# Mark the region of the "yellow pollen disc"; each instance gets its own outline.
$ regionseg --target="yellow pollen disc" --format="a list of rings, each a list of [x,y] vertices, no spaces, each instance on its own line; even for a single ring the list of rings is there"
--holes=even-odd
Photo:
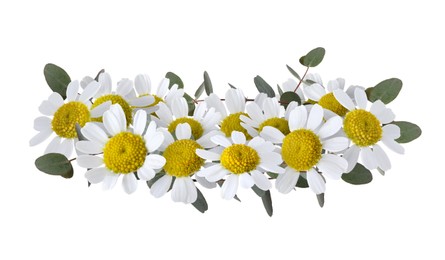
[[[357,146],[364,147],[368,146],[373,145],[379,141],[382,137],[382,129],[380,121],[372,113],[362,109],[358,109],[350,112],[346,114],[343,127],[346,134],[349,139],[354,142]]]
[[[275,128],[279,130],[285,135],[289,134],[290,132],[287,119],[281,118],[273,117],[275,118],[270,118],[261,123],[259,127],[258,131],[261,132],[265,126],[270,126]]]
[[[76,101],[72,101],[61,106],[55,113],[51,123],[53,131],[60,137],[67,138],[77,138],[77,133],[75,128],[76,122],[82,127],[88,122],[90,121],[90,113],[87,106],[81,102]]]
[[[203,134],[204,130],[201,124],[196,120],[191,118],[187,118],[183,117],[184,118],[179,118],[171,122],[168,127],[168,131],[172,133],[174,132],[178,124],[184,123],[188,123],[189,124],[191,128],[192,134],[195,140],[199,139]]]
[[[333,92],[323,95],[318,102],[318,104],[324,108],[329,110],[335,113],[340,116],[344,116],[348,111],[346,108],[341,105],[335,97],[333,93],[331,93]]]
[[[128,174],[137,171],[144,164],[146,156],[148,151],[145,145],[144,139],[139,135],[134,134],[129,132],[122,132],[109,139],[105,146],[103,150],[103,155],[105,166],[111,171],[115,173]]]
[[[322,149],[322,145],[320,139],[315,133],[310,130],[304,129],[300,129],[294,131],[289,134],[283,139],[282,150],[282,156],[285,163],[297,171],[306,171],[310,169],[316,165],[321,158]]]
[[[201,168],[204,164],[205,160],[200,157],[196,155],[196,149],[203,149],[203,147],[193,140],[187,139],[178,140],[169,145],[166,149],[163,154],[166,160],[166,164],[164,165],[164,169],[166,173],[172,176],[179,177],[185,177],[189,176],[193,174]]]
[[[248,134],[246,129],[242,127],[240,123],[241,123],[240,116],[243,115],[247,117],[248,117],[248,114],[243,112],[239,112],[237,113],[231,114],[226,117],[221,123],[221,131],[227,136],[225,137],[230,137],[232,132],[232,131],[236,131],[243,132],[246,137],[249,141],[252,137]]]
[[[95,101],[92,105],[91,110],[103,103],[111,100],[112,104],[119,104],[122,108],[124,112],[126,118],[127,126],[132,122],[132,110],[129,104],[124,98],[119,95],[113,94],[109,94],[100,97],[97,99]],[[101,117],[97,118],[92,118],[92,121],[99,122],[103,122]]]
[[[142,107],[145,108],[153,107],[159,104],[160,102],[165,103],[165,101],[160,97],[156,95],[152,94],[144,94],[139,97],[148,96],[152,96],[154,98],[154,102],[151,104],[147,106]]]
[[[240,174],[252,171],[258,166],[260,162],[260,158],[256,150],[246,145],[242,144],[234,144],[224,149],[221,155],[221,165],[225,168],[231,172],[235,174]]]

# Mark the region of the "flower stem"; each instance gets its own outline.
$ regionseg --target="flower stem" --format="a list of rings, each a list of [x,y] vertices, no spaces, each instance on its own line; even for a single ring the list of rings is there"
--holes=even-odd
[[[309,68],[308,66],[303,76],[300,80],[294,91],[296,93],[297,90],[303,81],[305,77],[306,76],[309,69]]]

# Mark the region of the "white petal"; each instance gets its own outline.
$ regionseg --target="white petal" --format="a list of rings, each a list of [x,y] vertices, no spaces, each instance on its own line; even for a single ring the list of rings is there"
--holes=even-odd
[[[268,141],[262,143],[257,145],[254,149],[259,153],[262,154],[267,153],[274,152],[276,148],[276,146],[274,146],[272,142]],[[249,142],[249,146],[251,146],[253,148],[250,144]],[[259,137],[259,138],[263,139],[260,137]]]
[[[280,117],[280,104],[279,104],[277,99],[275,98],[267,98],[264,100],[263,107],[264,113],[266,118],[269,118]]]
[[[212,107],[214,108],[221,114],[222,118],[225,118],[227,116],[227,112],[224,105],[220,99],[216,94],[212,93],[211,95],[205,98],[205,102],[206,102],[208,107]]]
[[[255,170],[251,172],[251,175],[254,181],[256,186],[262,190],[266,191],[270,189],[272,185],[270,181],[265,175],[260,172],[256,170]]]
[[[77,158],[77,162],[80,167],[87,168],[95,168],[101,166],[104,162],[103,163],[103,158],[97,157],[99,156],[85,155],[79,155]]]
[[[188,177],[185,177],[181,178],[176,178],[172,188],[171,194],[172,200],[176,202],[191,203],[195,201],[197,197],[197,192],[192,180]]]
[[[100,85],[97,81],[93,81],[89,83],[83,91],[79,98],[79,101],[82,102],[86,102],[97,94],[98,90],[99,92]]]
[[[393,113],[391,109],[387,109],[387,108],[380,113],[376,115],[377,119],[383,124],[387,124],[393,122],[395,118],[395,114]]]
[[[228,171],[222,167],[220,166],[222,165],[216,164],[218,165],[211,166],[204,169],[200,171],[200,175],[198,176],[205,177],[208,181],[212,182],[215,182],[222,179],[223,178],[228,174]]]
[[[226,92],[225,99],[226,104],[228,111],[232,114],[240,112],[244,112],[245,108],[245,98],[241,90],[239,89],[230,89]]]
[[[137,75],[134,82],[136,91],[139,95],[140,96],[146,94],[150,94],[151,92],[151,81],[148,75],[144,74],[141,74]]]
[[[260,145],[266,142],[265,141],[263,138],[262,138],[258,136],[253,138],[248,142],[248,144],[249,146],[255,149]]]
[[[185,203],[193,203],[196,201],[197,197],[197,189],[193,181],[190,177],[186,177],[184,181],[185,181],[186,186],[187,190],[187,199]]]
[[[283,161],[281,155],[277,153],[273,152],[266,152],[260,154],[261,161],[262,165],[263,163],[267,164],[276,165],[280,165]]]
[[[53,153],[59,153],[59,147],[62,140],[59,136],[55,136],[50,142],[47,146],[47,147],[44,152],[44,154]]]
[[[383,139],[382,137],[382,142],[390,149],[395,152],[400,154],[404,154],[404,147],[395,141],[393,139],[384,137]]]
[[[281,174],[282,172],[283,174],[285,170],[281,167],[275,164],[265,163],[261,162],[259,165],[260,167],[266,171]]]
[[[213,152],[202,149],[196,149],[196,154],[200,157],[206,160],[215,161],[216,161],[220,160],[220,156],[222,155]]]
[[[44,100],[38,108],[41,113],[47,116],[53,116],[55,112],[56,112],[58,108],[53,104],[49,101],[48,100]]]
[[[58,108],[64,105],[64,101],[62,97],[59,93],[55,92],[54,92],[49,96],[48,101],[56,108]]]
[[[89,76],[85,76],[80,82],[80,86],[84,89],[85,89],[87,85],[93,81],[95,80],[93,78]]]
[[[161,151],[163,151],[171,144],[175,141],[173,137],[168,131],[167,129],[162,129],[162,128],[158,131],[162,133],[164,137],[164,141],[163,141],[158,149]],[[147,139],[146,138],[146,143],[148,143],[148,147],[150,144],[150,142],[149,144]],[[150,153],[150,148],[149,151]],[[154,140],[156,140],[155,138]]]
[[[305,92],[308,98],[312,100],[317,101],[324,95],[326,94],[326,92],[325,90],[320,84],[316,83],[305,88]]]
[[[79,90],[79,83],[76,79],[75,81],[70,82],[67,87],[66,94],[68,102],[69,101],[75,101],[77,98]]]
[[[172,176],[165,174],[165,175],[158,179],[151,187],[150,191],[153,196],[157,198],[159,198],[163,196],[168,190],[170,188],[172,180]]]
[[[362,162],[365,167],[370,170],[376,169],[378,165],[377,160],[374,154],[369,147],[363,147],[361,150],[360,155]]]
[[[85,173],[85,176],[90,183],[95,184],[102,182],[105,178],[105,177],[108,173],[108,171],[106,168],[102,167],[100,168],[95,168],[90,170]]]
[[[328,140],[323,141],[323,148],[331,152],[339,152],[345,149],[349,146],[349,139],[345,137],[333,137],[335,138],[326,139]]]
[[[366,109],[367,103],[368,102],[366,94],[364,90],[359,88],[356,88],[354,92],[354,95],[357,106],[361,109]]]
[[[386,107],[382,101],[380,100],[378,100],[373,103],[372,104],[370,110],[371,113],[375,115],[377,115],[384,111],[386,108]]]
[[[214,142],[212,141],[211,140],[212,137],[216,135],[220,135],[221,134],[219,131],[213,130],[208,133],[204,135],[197,140],[196,140],[198,144],[200,144],[203,148],[207,149],[212,148],[216,146]]]
[[[307,179],[309,186],[313,192],[317,194],[321,194],[325,192],[325,182],[321,175],[314,170],[315,169],[310,169],[307,173]]]
[[[60,144],[57,152],[62,154],[66,156],[65,157],[69,158],[72,154],[74,147],[74,139],[64,139]]]
[[[178,140],[189,139],[190,139],[192,134],[190,125],[187,123],[180,123],[182,124],[178,124],[176,127],[175,133]]]
[[[103,123],[108,133],[109,133],[113,136],[121,132],[122,132],[120,123],[113,112],[109,110],[110,111],[106,111],[103,116]]]
[[[108,141],[108,137],[106,134],[100,127],[93,123],[86,123],[86,124],[81,130],[82,133],[88,140],[93,141],[100,144],[104,144]]]
[[[351,111],[355,109],[355,106],[352,100],[343,90],[338,89],[333,91],[334,96],[341,105]]]
[[[272,142],[273,143],[282,143],[285,136],[284,136],[282,132],[275,128],[270,126],[265,126],[262,131],[261,130],[260,136],[265,139]]]
[[[196,179],[199,184],[204,187],[208,189],[211,189],[216,187],[216,182],[211,182],[207,181],[204,177],[195,176]]]
[[[294,79],[289,78],[287,81],[282,84],[283,92],[293,92],[298,84]]]
[[[100,74],[98,80],[101,85],[101,90],[97,93],[101,95],[106,94],[110,94],[111,92],[112,87],[112,83],[110,75],[106,72]]]
[[[331,178],[331,179],[338,180],[345,171],[347,168],[347,163],[346,159],[343,158],[335,155],[329,154],[324,154],[318,163],[317,166],[323,174]]]
[[[165,139],[165,135],[161,132],[157,132],[152,135],[147,135],[146,133],[145,138],[146,146],[149,152],[151,153],[159,149],[163,143]],[[170,142],[166,142],[166,145],[170,144]],[[172,142],[173,142],[173,140],[169,140]]]
[[[245,135],[241,132],[237,131],[232,131],[231,136],[232,140],[234,144],[244,144],[246,143],[246,139]]]
[[[319,137],[323,139],[331,136],[335,134],[339,131],[342,126],[343,121],[341,117],[337,116],[334,116],[326,121],[322,126],[318,132]]]
[[[223,198],[228,200],[233,198],[235,196],[238,189],[239,179],[239,175],[235,174],[230,174],[227,178],[223,184],[221,188]]]
[[[392,139],[396,139],[400,137],[400,127],[396,125],[392,124],[389,124],[382,127],[383,133],[383,137],[386,138]]]
[[[313,130],[317,129],[320,125],[323,119],[323,109],[320,105],[316,104],[312,107],[307,120],[307,128]]]
[[[110,107],[109,111],[114,114],[115,117],[118,121],[120,131],[125,131],[127,130],[127,126],[126,117],[124,112],[122,108],[119,104],[115,104]]]
[[[150,167],[147,164],[147,159],[144,164],[141,168],[139,168],[137,172],[138,176],[141,180],[147,181],[152,179],[155,175],[156,174],[154,170]]]
[[[247,173],[242,173],[244,174],[239,174],[239,178],[240,186],[244,188],[251,188],[255,183],[253,178]]]
[[[168,93],[169,89],[168,89],[170,82],[171,81],[167,78],[163,78],[159,84],[157,89],[156,94],[159,97],[165,97]]]
[[[80,141],[76,143],[76,148],[80,151],[87,154],[97,154],[103,152],[103,147],[97,143],[96,142],[86,141]]]
[[[137,190],[138,182],[134,174],[132,173],[128,173],[130,174],[124,174],[122,182],[122,187],[123,185],[124,191],[128,194],[130,194]]]
[[[117,84],[117,86],[116,93],[124,97],[125,96],[131,92],[133,87],[133,84],[131,80],[125,78],[125,79],[120,80]]]
[[[344,172],[348,173],[354,168],[357,163],[360,152],[360,148],[354,145],[353,145],[345,151],[343,157],[347,160],[348,164],[347,170]]]
[[[306,125],[307,117],[307,111],[305,106],[299,106],[290,112],[289,119],[289,125],[290,131],[294,131],[294,130],[302,128]]]
[[[111,101],[107,101],[103,103],[92,109],[90,113],[91,113],[91,118],[95,118],[102,117],[105,112],[108,111],[112,104],[112,102]]]
[[[373,152],[378,163],[378,166],[381,170],[386,171],[390,169],[391,167],[391,163],[387,155],[384,151],[379,145],[375,144],[373,147]]]
[[[167,105],[163,103],[160,103],[158,104],[159,108],[156,112],[156,114],[159,118],[162,121],[168,125],[169,124],[173,121],[172,115],[170,110],[167,106]]]
[[[187,117],[188,115],[188,107],[187,102],[185,98],[180,98],[172,101],[172,104],[171,109],[173,114],[176,118],[180,118]]]
[[[206,103],[202,102],[196,106],[196,107],[193,114],[193,118],[199,121],[199,120],[204,118],[207,108],[207,107]]]
[[[138,110],[135,115],[133,121],[133,127],[134,133],[138,135],[142,135],[145,130],[145,129],[147,122],[147,113],[143,110]]]
[[[153,104],[155,100],[153,96],[143,96],[141,97],[137,97],[133,99],[129,100],[130,105],[133,107],[139,108],[143,108],[149,106]]]
[[[248,114],[251,120],[252,120],[258,124],[259,123],[264,121],[265,119],[265,117],[262,112],[260,107],[255,103],[253,102],[254,103],[249,103],[246,107],[246,111]]]
[[[104,180],[102,182],[102,186],[103,190],[108,190],[112,189],[115,186],[120,175],[121,174],[116,174],[108,171],[106,175],[105,176]]]
[[[293,190],[300,176],[300,174],[289,167],[287,167],[284,173],[278,176],[275,183],[276,189],[281,193],[286,194]]]
[[[39,144],[46,140],[53,132],[51,128],[48,129],[43,131],[42,131],[37,134],[29,141],[29,145],[32,146],[38,145]]]
[[[216,135],[210,138],[212,142],[216,144],[224,147],[228,147],[232,145],[232,143],[225,137],[221,135]]]
[[[146,157],[144,165],[153,169],[158,169],[162,168],[165,164],[166,163],[166,159],[163,156],[155,154],[150,154]]]

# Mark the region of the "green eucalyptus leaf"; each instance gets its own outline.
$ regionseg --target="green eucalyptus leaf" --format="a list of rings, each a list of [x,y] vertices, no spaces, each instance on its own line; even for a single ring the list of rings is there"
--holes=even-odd
[[[289,66],[287,64],[286,66],[287,68],[291,74],[299,80],[301,80],[301,78],[297,72]]]
[[[44,73],[45,79],[47,83],[53,92],[55,92],[59,93],[62,97],[64,100],[66,97],[66,93],[67,87],[71,80],[67,72],[60,67],[54,64],[49,63],[45,65],[44,69]]]
[[[301,100],[299,96],[294,92],[289,91],[284,93],[283,93],[280,98],[280,102],[285,108],[293,101],[297,102],[300,106],[301,102]]]
[[[412,141],[418,138],[422,133],[422,131],[420,127],[413,123],[405,121],[395,121],[390,124],[394,124],[398,126],[399,126],[401,135],[398,139],[394,140],[400,143],[407,143]]]
[[[318,194],[316,195],[317,197],[318,202],[320,207],[323,207],[325,202],[324,193],[320,193],[322,194]]]
[[[298,179],[297,184],[296,182],[296,187],[303,188],[308,188],[309,186],[306,178],[305,178],[301,176]]]
[[[213,89],[211,81],[209,76],[207,72],[205,70],[204,75],[204,82],[206,94],[209,96],[212,92],[213,94]]]
[[[254,79],[254,82],[257,88],[260,93],[264,93],[267,94],[268,97],[275,97],[275,93],[271,86],[262,78],[260,76],[256,76]]]
[[[50,175],[54,175],[61,176],[65,178],[69,178],[73,177],[73,168],[70,161],[62,154],[56,153],[49,153],[37,158],[35,162],[35,166],[41,171]]]
[[[195,93],[195,95],[194,95],[197,100],[200,96],[201,96],[204,91],[204,86],[205,88],[204,81],[198,88]]]
[[[325,49],[321,47],[319,47],[314,49],[309,52],[304,56],[299,59],[301,60],[299,60],[301,64],[307,67],[315,67],[321,63],[324,57],[325,53]]]
[[[374,88],[375,87],[370,87],[366,89],[365,92],[367,96],[367,99],[370,100],[371,98],[371,94]]]
[[[266,190],[264,196],[261,197],[264,207],[267,213],[270,217],[273,215],[273,209],[271,195],[270,190]]]
[[[357,163],[355,167],[353,168],[351,172],[347,173],[344,173],[341,178],[346,182],[355,185],[360,185],[367,184],[371,182],[373,178],[372,173],[360,163]]]
[[[369,101],[374,102],[378,100],[380,100],[385,104],[387,104],[394,100],[398,95],[401,89],[403,84],[401,80],[397,78],[390,78],[379,83],[368,92],[370,92],[369,97]]]
[[[270,178],[275,179],[279,176],[279,174],[270,172],[266,172],[268,173],[266,174],[270,176]]]
[[[236,89],[236,87],[229,83],[227,84],[231,87],[229,88]]]
[[[97,74],[95,78],[94,79],[95,81],[99,81],[99,76],[106,71],[103,69],[101,69]]]
[[[189,112],[188,114],[189,116],[193,116],[194,111],[196,106],[195,104],[195,100],[189,95],[186,93],[184,93],[184,98],[186,99],[188,106]]]
[[[265,195],[265,191],[259,188],[255,185],[251,187],[253,188],[252,189],[259,197],[263,197]]]
[[[197,197],[196,201],[191,204],[196,208],[196,209],[202,213],[203,213],[208,210],[208,205],[205,198],[201,192],[197,187]]]
[[[283,95],[283,91],[279,85],[277,83],[277,88],[279,96]]]
[[[180,77],[174,73],[172,72],[167,72],[165,76],[166,79],[167,77],[170,81],[169,85],[169,89],[175,84],[177,84],[179,89],[183,89],[184,88],[184,84]]]

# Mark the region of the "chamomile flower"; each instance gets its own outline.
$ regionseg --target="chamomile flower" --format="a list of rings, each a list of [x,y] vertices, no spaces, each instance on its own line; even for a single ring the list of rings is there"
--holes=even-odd
[[[184,90],[179,88],[177,84],[175,84],[169,89],[170,80],[167,78],[162,79],[157,89],[156,93],[152,93],[151,81],[148,75],[144,74],[140,74],[136,76],[134,84],[136,91],[139,97],[150,96],[154,98],[154,102],[147,106],[142,107],[149,113],[155,112],[157,109],[157,105],[161,102],[166,103],[170,107],[173,100],[183,97],[184,93]]]
[[[215,143],[224,149],[215,150],[211,151],[197,148],[196,152],[198,156],[204,159],[215,162],[197,173],[197,176],[204,177],[210,182],[215,182],[223,178],[228,175],[222,186],[222,197],[225,199],[232,199],[235,195],[240,184],[244,188],[250,188],[254,185],[263,190],[269,190],[272,184],[264,174],[265,171],[279,173],[283,173],[284,169],[279,166],[282,162],[280,154],[274,151],[276,147],[271,143],[258,136],[249,141],[246,140],[246,136],[242,133],[237,131],[232,131],[230,139],[220,135],[215,135],[210,139]]]
[[[34,129],[40,132],[29,141],[30,145],[34,146],[44,141],[54,133],[56,134],[45,150],[45,154],[50,153],[59,153],[64,154],[67,158],[71,155],[74,147],[74,143],[77,139],[76,124],[79,124],[82,128],[86,123],[91,121],[91,117],[99,113],[98,109],[94,109],[90,110],[91,106],[90,100],[98,91],[100,86],[98,82],[90,82],[79,96],[79,81],[73,81],[68,85],[66,94],[67,96],[65,102],[60,94],[55,92],[51,94],[47,100],[43,101],[38,110],[44,115],[35,119],[34,124]]]
[[[341,78],[337,78],[337,79],[329,81],[326,88],[320,83],[315,83],[305,87],[305,93],[309,99],[318,103],[322,107],[327,110],[331,111],[340,116],[344,116],[348,110],[340,104],[334,96],[333,91],[337,89],[344,90],[345,80]]]
[[[281,152],[283,160],[287,165],[285,173],[278,176],[276,180],[276,187],[279,192],[288,193],[292,190],[303,173],[305,173],[309,186],[314,193],[320,194],[325,192],[325,181],[323,176],[327,176],[333,179],[339,179],[343,173],[347,168],[347,161],[343,158],[334,154],[347,148],[349,143],[348,139],[344,137],[333,137],[340,129],[342,125],[342,120],[339,116],[335,116],[324,122],[323,119],[324,114],[321,106],[315,104],[308,114],[306,106],[299,106],[290,112],[289,121],[289,127],[290,133],[286,135],[274,127],[266,126],[261,133],[264,138],[273,142],[282,144]]]
[[[155,112],[158,117],[152,117],[158,124],[161,127],[167,128],[170,133],[174,132],[177,126],[182,123],[187,123],[191,127],[193,138],[198,139],[212,131],[217,130],[217,124],[220,120],[220,113],[216,112],[214,108],[207,109],[207,105],[203,102],[198,104],[192,117],[188,116],[189,111],[187,101],[182,97],[172,100],[171,107],[170,109],[165,103],[159,103],[159,109]]]
[[[163,131],[165,138],[164,142],[160,149],[163,151],[163,155],[166,160],[163,170],[165,174],[153,183],[150,190],[152,195],[158,198],[167,193],[173,182],[171,193],[172,200],[176,202],[191,203],[195,202],[197,198],[197,189],[191,177],[204,165],[205,160],[199,157],[196,153],[196,149],[210,148],[216,146],[209,140],[217,131],[211,132],[195,141],[192,137],[192,129],[188,123],[181,123],[176,126],[175,132],[176,139],[165,128]]]
[[[390,149],[397,153],[404,154],[404,148],[394,140],[400,137],[400,128],[396,125],[390,123],[394,121],[395,116],[391,109],[388,109],[381,100],[373,102],[368,112],[367,105],[368,101],[365,91],[357,87],[354,92],[355,103],[343,90],[334,90],[335,97],[348,111],[345,116],[343,124],[343,129],[347,137],[352,141],[353,145],[344,152],[344,158],[348,160],[348,167],[346,172],[350,172],[355,166],[360,156],[363,165],[370,170],[378,168],[384,171],[390,170],[391,166],[390,160],[384,150],[380,146],[380,142],[384,144]]]
[[[147,115],[145,111],[141,110],[136,112],[133,122],[133,131],[128,131],[124,111],[119,104],[114,104],[103,115],[103,120],[104,126],[108,134],[95,123],[87,123],[82,129],[82,134],[90,141],[80,141],[76,144],[77,149],[88,155],[80,155],[77,159],[79,166],[91,169],[84,173],[89,182],[95,184],[102,182],[104,189],[110,189],[114,187],[120,176],[122,176],[122,184],[126,193],[131,194],[136,190],[138,182],[134,173],[137,173],[138,177],[143,180],[149,180],[154,177],[156,171],[164,166],[165,162],[164,157],[155,153],[162,143],[164,139],[164,135],[156,130],[156,123],[151,121],[147,128]]]

